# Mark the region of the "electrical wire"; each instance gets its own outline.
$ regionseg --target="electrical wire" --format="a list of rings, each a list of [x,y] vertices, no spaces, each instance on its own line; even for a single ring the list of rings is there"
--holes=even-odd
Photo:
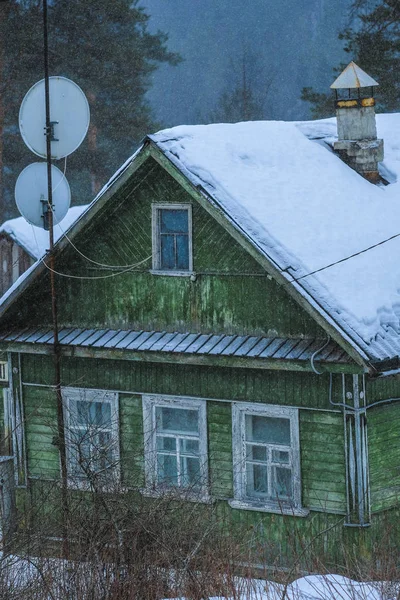
[[[138,263],[134,263],[129,265],[112,265],[101,263],[90,258],[80,251],[68,236],[65,230],[63,230],[59,222],[56,218],[54,210],[50,206],[49,208],[53,213],[53,222],[60,228],[62,235],[66,238],[69,243],[79,255],[89,262],[97,266],[106,268],[119,269],[127,269],[135,267],[145,262],[148,258]],[[65,178],[67,166],[67,157],[65,157],[63,176]],[[53,193],[61,183],[62,179],[60,180],[54,189]]]
[[[366,248],[329,264],[287,281],[287,284],[294,283],[342,263],[369,251],[386,243],[400,237],[400,233],[398,233]],[[138,263],[136,263],[129,265],[111,265],[99,262],[92,259],[87,256],[75,245],[62,228],[59,221],[57,221],[53,210],[53,219],[55,223],[60,229],[62,234],[78,254],[87,261],[99,267],[115,269],[121,269],[125,272],[138,266],[139,266],[151,258],[151,256]],[[63,177],[65,178],[67,166],[67,157],[64,158],[64,166]],[[38,251],[40,250],[33,227],[32,227]],[[63,180],[61,178],[53,191],[54,192]],[[99,276],[98,278],[110,277],[111,275],[106,276]],[[59,273],[57,274],[66,276],[68,275]],[[285,270],[281,270],[281,274],[285,272]],[[92,277],[93,279],[98,277]]]
[[[329,334],[326,341],[323,345],[323,346],[316,350],[312,355],[310,361],[311,367],[314,373],[318,375],[322,375],[323,371],[318,371],[315,366],[314,363],[315,357],[325,349],[329,344],[331,340],[331,338]]]
[[[149,260],[152,256],[152,254],[135,265],[118,272],[100,276],[79,276],[60,272],[53,269],[45,262],[44,257],[41,257],[40,260],[47,269],[47,270],[51,271],[57,275],[68,278],[72,279],[85,280],[95,280],[106,279],[118,276],[128,272],[135,272],[135,267],[139,266]]]
[[[105,268],[118,269],[127,269],[135,267],[141,264],[150,258],[151,256],[147,258],[139,263],[135,263],[126,265],[112,265],[101,263],[90,258],[80,251],[68,236],[64,230],[61,227],[58,221],[56,223],[60,228],[63,235],[69,243],[79,255],[89,262],[97,266]]]
[[[360,251],[339,260],[329,264],[310,272],[303,275],[297,278],[294,278],[288,281],[288,283],[296,282],[307,277],[315,274],[355,257],[367,252],[388,242],[400,236],[400,232],[388,238],[366,248]],[[281,271],[282,274],[285,271]]]
[[[384,244],[400,236],[400,232],[388,238],[355,253],[307,273],[297,278],[293,278],[287,282],[289,283],[293,283],[337,265],[358,256]],[[55,219],[55,215],[53,210],[53,217],[54,221],[60,228],[63,235],[79,255],[89,262],[98,266],[107,268],[124,269],[135,265],[109,265],[98,262],[88,257],[77,248],[76,246],[61,227],[59,222]],[[67,166],[67,157],[65,157],[63,176],[65,178]],[[61,178],[53,191],[54,192],[63,180]],[[283,269],[280,273],[284,273]]]
[[[152,258],[152,255],[150,255],[143,260],[133,264],[124,266],[121,271],[120,271],[106,275],[96,276],[79,276],[70,274],[62,273],[53,269],[46,263],[43,255],[39,259],[48,270],[51,271],[60,276],[65,277],[72,279],[87,280],[93,280],[106,279],[120,275],[129,272],[134,272],[136,268],[140,266]],[[35,232],[33,225],[32,229],[38,251],[40,251]]]
[[[53,190],[52,188],[52,192],[54,195],[54,193],[61,184],[64,179],[66,179],[67,160],[67,157],[65,157],[64,160],[64,170],[62,173],[63,177],[61,178],[57,184]],[[67,183],[68,185],[68,182]]]

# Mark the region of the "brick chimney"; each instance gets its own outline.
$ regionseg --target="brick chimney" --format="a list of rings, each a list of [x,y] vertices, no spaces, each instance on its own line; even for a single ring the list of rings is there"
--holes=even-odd
[[[371,182],[376,184],[380,179],[377,163],[383,160],[383,139],[377,139],[375,112],[374,87],[380,85],[352,61],[330,87],[335,90],[335,104],[337,120],[338,141],[334,143],[334,150],[341,158],[347,164]]]

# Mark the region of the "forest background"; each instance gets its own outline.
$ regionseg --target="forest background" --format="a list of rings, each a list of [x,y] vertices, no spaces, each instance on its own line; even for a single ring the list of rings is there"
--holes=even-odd
[[[74,205],[88,203],[112,174],[135,150],[146,133],[174,125],[255,119],[277,119],[296,120],[333,115],[333,105],[329,87],[339,69],[353,59],[381,83],[378,110],[397,111],[399,102],[397,81],[399,44],[400,0],[282,0],[278,2],[259,0],[99,0],[49,0],[50,74],[69,77],[82,87],[89,101],[91,112],[91,125],[84,143],[66,162],[60,160],[57,166],[67,174]],[[21,170],[36,159],[19,137],[18,112],[22,99],[32,84],[43,78],[42,37],[42,0],[0,0],[0,221],[17,215],[13,194],[16,179]]]

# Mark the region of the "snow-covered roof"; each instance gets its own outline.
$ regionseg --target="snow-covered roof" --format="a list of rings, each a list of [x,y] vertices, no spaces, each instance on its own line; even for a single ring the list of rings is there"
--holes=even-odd
[[[173,127],[148,137],[198,189],[203,190],[208,200],[222,209],[227,219],[266,257],[281,271],[282,276],[356,348],[362,358],[369,360],[383,360],[400,355],[400,150],[400,114],[377,115],[378,137],[384,138],[386,159],[380,165],[381,174],[391,185],[374,186],[347,166],[331,150],[336,137],[336,118],[305,122],[253,122]],[[135,153],[109,181],[90,206],[89,211],[94,210],[97,202],[109,198],[114,186],[125,177],[127,171],[140,155],[140,151]],[[0,301],[0,306],[11,296],[8,291]],[[24,286],[22,277],[13,287]]]
[[[254,122],[174,127],[149,136],[158,147],[196,186],[200,186],[262,253],[276,264],[288,282],[295,286],[311,302],[323,308],[368,358],[380,360],[400,355],[400,181],[400,114],[377,115],[378,136],[385,140],[385,158],[382,168],[386,178],[393,183],[385,187],[373,185],[343,163],[329,148],[336,135],[336,119],[331,119],[304,123],[286,122]],[[309,274],[337,262],[337,264],[314,274]]]
[[[18,217],[4,222],[0,227],[0,234],[7,234],[31,255],[31,258],[38,259],[44,255],[49,246],[49,233],[43,229],[32,225],[26,221],[23,217]],[[59,224],[55,224],[54,231],[54,238],[56,242],[62,235],[78,218],[86,209],[88,205],[81,205],[69,209],[67,215]]]

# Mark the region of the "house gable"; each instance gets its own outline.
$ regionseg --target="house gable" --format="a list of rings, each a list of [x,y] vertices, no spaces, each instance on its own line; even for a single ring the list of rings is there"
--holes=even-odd
[[[195,201],[187,191],[152,158],[148,158],[136,172],[114,195],[74,238],[72,244],[67,243],[56,261],[56,271],[65,275],[57,277],[60,326],[71,327],[116,328],[258,335],[326,338],[325,332],[289,295],[265,270],[216,220]],[[152,203],[192,204],[193,238],[193,277],[177,277],[151,273],[152,260]],[[45,270],[29,287],[5,315],[6,321],[21,325],[51,325],[48,274]],[[40,306],[40,310],[32,311],[32,305]],[[115,269],[99,265],[114,265]]]

